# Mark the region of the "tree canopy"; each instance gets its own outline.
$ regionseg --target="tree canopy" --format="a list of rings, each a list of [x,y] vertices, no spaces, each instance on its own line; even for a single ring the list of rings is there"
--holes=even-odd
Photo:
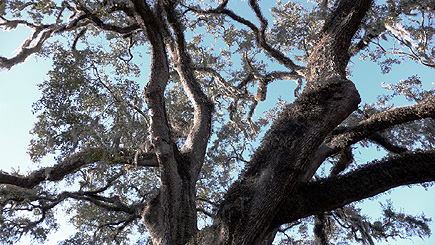
[[[391,238],[428,237],[430,218],[423,215],[411,215],[396,210],[390,201],[383,205],[383,217],[372,221],[354,203],[401,186],[419,184],[429,188],[435,180],[435,88],[427,89],[418,73],[394,84],[384,84],[385,93],[379,93],[377,103],[366,104],[356,85],[362,82],[351,79],[354,66],[374,61],[384,73],[389,73],[394,65],[409,62],[431,69],[435,68],[435,1],[403,0],[357,0],[267,1],[111,0],[31,1],[5,0],[0,2],[0,25],[4,31],[13,31],[21,25],[33,31],[10,58],[0,53],[0,69],[6,72],[35,55],[52,61],[52,68],[39,88],[43,96],[33,104],[33,112],[37,115],[28,152],[33,162],[41,164],[42,168],[28,173],[0,171],[0,242],[12,243],[29,234],[38,242],[43,242],[49,233],[58,229],[59,208],[64,208],[77,232],[59,244],[272,244],[324,244],[346,242],[368,244]],[[272,91],[268,88],[281,81],[290,81],[284,88],[290,101],[280,100],[264,102]],[[354,156],[360,148],[385,150],[385,157],[366,162]],[[57,156],[53,166],[43,165],[47,155]],[[406,98],[407,105],[395,106],[393,102],[399,97]],[[351,59],[363,60],[355,65]]]

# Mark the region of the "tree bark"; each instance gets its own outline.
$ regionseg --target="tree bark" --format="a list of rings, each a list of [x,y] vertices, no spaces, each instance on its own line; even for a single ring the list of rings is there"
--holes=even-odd
[[[279,118],[275,121],[263,139],[261,146],[257,149],[250,162],[238,181],[232,185],[221,204],[213,226],[209,231],[214,233],[212,244],[259,244],[272,229],[271,225],[274,218],[284,202],[285,198],[302,179],[307,166],[317,149],[328,134],[351,113],[356,109],[360,100],[358,92],[352,83],[346,79],[345,71],[349,58],[348,51],[350,41],[360,24],[371,3],[371,0],[351,1],[340,1],[336,10],[321,34],[321,38],[309,60],[306,87],[300,96],[280,114]],[[194,243],[206,242],[198,236]]]
[[[190,179],[186,171],[189,161],[181,156],[177,148],[176,144],[172,142],[170,128],[168,124],[164,99],[164,93],[169,77],[169,64],[164,36],[165,26],[162,15],[163,7],[157,2],[152,10],[145,1],[132,1],[137,14],[136,18],[146,32],[151,48],[151,70],[149,80],[145,88],[145,99],[148,105],[151,119],[149,132],[150,130],[151,141],[154,147],[160,171],[160,187],[157,193],[149,202],[143,213],[143,220],[155,244],[184,244],[197,232],[196,217],[194,180]]]
[[[276,216],[274,222],[274,227],[278,227],[282,224],[294,222],[299,219],[339,208],[356,201],[371,197],[384,192],[390,189],[400,186],[427,182],[435,180],[435,151],[405,153],[398,156],[375,161],[347,174],[328,178],[306,183],[300,183],[293,193],[289,194],[285,203]]]
[[[346,68],[350,59],[349,51],[352,40],[373,0],[340,0],[322,30],[305,68],[296,64],[282,53],[267,43],[267,22],[255,0],[248,1],[261,26],[259,27],[226,8],[228,1],[224,1],[217,9],[202,12],[223,14],[248,27],[255,35],[257,46],[291,71],[282,74],[272,73],[264,76],[256,97],[258,101],[264,100],[267,81],[275,76],[297,78],[306,77],[306,88],[294,102],[286,107],[268,131],[238,180],[229,189],[218,208],[213,225],[198,232],[197,227],[196,192],[195,185],[203,164],[211,131],[213,105],[194,76],[194,69],[215,73],[210,67],[195,68],[187,49],[180,14],[175,0],[154,1],[132,0],[131,5],[125,6],[127,15],[135,18],[137,23],[124,27],[106,24],[85,7],[79,6],[83,12],[80,18],[87,19],[103,30],[126,33],[139,29],[143,30],[150,45],[151,57],[150,77],[145,88],[145,100],[149,108],[150,124],[149,132],[154,152],[141,159],[143,166],[159,167],[161,180],[158,191],[147,204],[125,205],[116,198],[108,198],[98,195],[104,188],[96,192],[63,192],[55,199],[51,200],[53,207],[67,198],[88,201],[108,210],[129,213],[132,220],[138,218],[139,210],[143,210],[141,216],[154,244],[258,244],[272,241],[280,225],[313,215],[318,215],[317,233],[325,245],[327,240],[323,230],[323,212],[338,208],[355,201],[370,197],[397,186],[435,180],[435,151],[409,153],[392,145],[375,135],[379,131],[400,123],[435,116],[434,96],[414,106],[397,108],[375,115],[361,122],[356,127],[336,127],[357,108],[360,98],[354,84],[346,78]],[[364,138],[373,139],[400,153],[395,157],[374,162],[344,175],[338,175],[342,169],[336,168],[337,176],[308,182],[322,162],[331,155],[341,151],[348,151],[346,164],[351,160],[350,145]],[[184,146],[180,148],[173,142],[165,106],[164,93],[170,77],[170,64],[174,68],[194,109],[193,122],[189,129]],[[0,184],[8,184],[30,189],[47,180],[56,181],[88,164],[102,160],[104,149],[87,149],[71,156],[53,167],[39,170],[26,177],[19,177],[0,172]],[[39,50],[44,40],[56,32],[62,32],[52,26],[42,33],[33,48],[24,49],[13,59],[0,58],[0,67],[8,69]],[[132,162],[131,151],[117,158],[122,161]],[[75,29],[86,25],[78,20],[69,27]],[[247,80],[255,79],[251,73]]]

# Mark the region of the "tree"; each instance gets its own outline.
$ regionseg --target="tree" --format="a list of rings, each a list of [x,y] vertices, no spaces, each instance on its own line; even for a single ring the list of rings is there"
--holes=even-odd
[[[57,164],[27,174],[0,172],[2,242],[12,242],[27,232],[42,241],[56,227],[55,208],[63,204],[67,206],[78,233],[63,243],[126,243],[134,229],[154,244],[258,244],[272,241],[278,231],[302,223],[306,217],[314,217],[316,241],[326,245],[341,226],[352,235],[349,239],[370,243],[375,239],[406,235],[429,235],[428,218],[405,215],[394,210],[391,204],[385,205],[384,220],[369,223],[351,204],[398,186],[433,182],[435,178],[434,126],[435,106],[434,90],[422,90],[420,79],[415,76],[389,87],[394,95],[381,97],[379,104],[359,106],[361,99],[358,91],[348,75],[350,58],[357,55],[376,60],[386,73],[393,64],[409,59],[434,69],[433,34],[434,2],[409,0],[378,3],[368,0],[314,1],[310,7],[295,3],[278,1],[268,14],[256,0],[249,0],[251,13],[244,17],[231,9],[229,1],[214,2],[165,0],[147,1],[87,1],[81,0],[56,2],[48,1],[2,1],[0,11],[1,25],[7,30],[23,25],[33,29],[33,34],[23,43],[14,57],[0,57],[0,68],[10,69],[34,54],[53,59],[53,68],[40,86],[42,98],[33,105],[38,119],[31,133],[35,134],[28,151],[35,163],[48,154],[57,154]],[[294,102],[281,102],[263,118],[254,117],[256,106],[266,98],[268,85],[278,80],[292,80],[297,82]],[[354,164],[353,151],[357,144],[385,148],[389,156],[366,164]],[[401,107],[389,107],[386,102],[399,93],[416,103]],[[322,176],[317,170],[329,162],[334,163],[327,174]],[[141,74],[149,70],[149,76],[141,92]],[[199,217],[205,217],[208,227],[198,230]],[[257,148],[252,142],[259,137],[263,137]],[[237,179],[233,180],[236,169],[243,169]],[[145,54],[150,60],[142,65]]]

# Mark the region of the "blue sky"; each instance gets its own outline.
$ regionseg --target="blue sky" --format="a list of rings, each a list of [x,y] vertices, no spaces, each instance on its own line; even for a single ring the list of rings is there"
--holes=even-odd
[[[42,82],[46,73],[50,68],[50,61],[37,59],[33,55],[24,63],[14,67],[9,71],[0,71],[0,149],[1,169],[5,171],[11,171],[11,169],[20,169],[23,173],[39,167],[31,162],[26,152],[31,137],[29,133],[35,120],[35,115],[31,113],[33,103],[40,97],[40,93],[37,89],[36,85]],[[363,102],[372,103],[376,102],[376,96],[383,93],[381,83],[395,83],[412,75],[417,75],[421,77],[426,89],[433,88],[435,80],[435,71],[412,62],[394,66],[392,71],[388,74],[382,76],[379,66],[369,61],[364,62],[354,59],[353,74],[351,78],[355,83],[361,94]],[[405,211],[410,214],[419,214],[423,212],[429,217],[435,218],[435,188],[433,187],[426,191],[420,186],[413,186],[412,188],[406,187],[397,188],[389,194],[358,204],[358,206],[363,207],[363,213],[374,217],[380,214],[380,201],[385,203],[385,199],[391,199],[397,210]],[[24,39],[28,37],[29,32],[25,30],[6,32],[0,30],[0,55],[10,57]],[[276,82],[270,86],[267,100],[260,107],[273,105],[280,98],[290,100],[289,93],[293,95],[294,82]],[[382,156],[382,152],[364,149],[355,157],[363,163]],[[423,240],[414,237],[414,241],[392,241],[384,244],[435,244],[435,234],[429,239]],[[63,237],[72,230],[63,229],[51,238],[53,241]],[[53,159],[44,159],[40,164],[45,166],[53,164]],[[396,101],[396,105],[406,105],[405,100]],[[435,222],[432,222],[431,227],[435,233]],[[28,244],[28,241],[23,241],[19,244]]]

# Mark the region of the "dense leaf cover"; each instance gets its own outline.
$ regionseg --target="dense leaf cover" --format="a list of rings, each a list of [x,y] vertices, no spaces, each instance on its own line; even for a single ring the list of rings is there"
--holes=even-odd
[[[38,119],[33,128],[29,151],[32,161],[43,163],[46,155],[55,154],[57,164],[29,173],[0,173],[0,242],[13,243],[28,234],[41,243],[58,227],[56,217],[64,208],[77,232],[60,244],[129,244],[133,243],[192,244],[249,244],[274,241],[283,244],[324,244],[356,241],[365,244],[388,238],[429,237],[429,217],[408,215],[395,210],[392,203],[385,203],[383,217],[373,221],[353,204],[398,186],[414,184],[431,185],[435,179],[435,89],[426,90],[420,77],[415,75],[394,84],[383,84],[386,89],[376,104],[360,103],[359,94],[350,81],[352,70],[348,59],[358,57],[376,62],[384,73],[390,72],[394,64],[416,62],[430,69],[435,67],[434,27],[435,1],[397,0],[378,1],[318,0],[299,3],[295,1],[185,1],[169,0],[131,1],[117,0],[29,1],[5,0],[0,3],[0,26],[9,32],[22,25],[32,29],[33,33],[13,57],[0,57],[0,67],[6,71],[36,55],[52,60],[52,68],[39,88],[43,96],[32,106]],[[276,100],[264,110],[269,85],[282,81],[295,81],[287,88],[290,101]],[[353,157],[358,147],[381,148],[387,152],[386,157],[366,164]],[[399,97],[405,98],[410,104],[395,108],[391,103]]]

